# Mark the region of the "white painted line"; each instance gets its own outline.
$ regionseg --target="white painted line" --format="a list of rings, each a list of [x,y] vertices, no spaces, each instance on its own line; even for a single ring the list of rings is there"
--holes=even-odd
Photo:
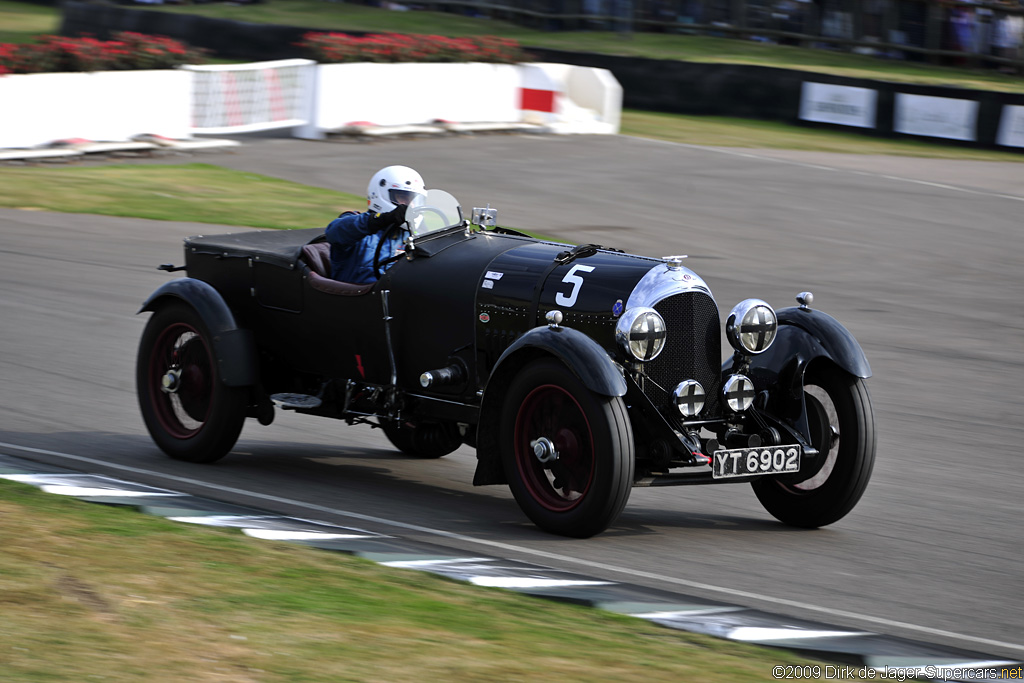
[[[271,516],[260,516],[250,515],[246,516],[218,515],[201,515],[165,517],[169,520],[173,521],[208,526],[235,528],[244,528],[250,523],[260,520],[279,519],[280,517],[275,515]]]
[[[1005,648],[1024,652],[1024,645],[963,634],[845,610],[831,608],[799,601],[736,590],[655,573],[593,561],[512,544],[471,537],[452,532],[314,504],[210,483],[199,480],[94,459],[88,457],[0,442],[0,447],[31,453],[52,456],[103,467],[156,477],[222,492],[246,496],[257,499],[404,529],[487,547],[553,560],[564,563],[682,586],[708,594],[717,594],[735,598],[739,597],[774,605],[784,606],[824,615],[855,620],[890,628],[898,628],[917,633],[953,639],[985,646]]]
[[[109,497],[132,498],[155,497],[173,497],[185,495],[178,493],[167,493],[113,489],[90,487],[45,484],[40,487],[44,492],[75,497]]]
[[[351,534],[305,531],[294,531],[270,529],[264,529],[242,528],[243,533],[252,537],[265,540],[273,540],[294,541],[317,540],[362,539],[376,539],[381,537],[375,534]]]
[[[487,558],[489,557],[475,558],[454,558],[392,561],[382,562],[380,564],[387,566],[396,568],[419,569],[427,569],[438,567],[459,566],[471,563],[478,564],[490,562],[494,562],[497,558]]]
[[[877,634],[860,631],[821,631],[805,629],[788,628],[740,627],[729,632],[728,639],[749,642],[762,642],[785,640],[793,640],[827,638],[861,636],[873,636]]]
[[[554,588],[581,586],[609,585],[614,582],[602,581],[567,580],[521,577],[470,577],[468,581],[477,586],[513,589]]]
[[[146,496],[184,496],[185,494],[120,480],[100,475],[74,473],[72,474],[0,474],[0,478],[38,486],[50,493],[74,496],[114,496],[123,497]],[[81,486],[83,480],[98,485],[94,486]]]
[[[652,620],[662,620],[683,619],[698,616],[746,611],[749,608],[739,607],[716,607],[714,608],[698,608],[691,610],[680,610],[637,613],[629,613],[629,615],[638,618]]]

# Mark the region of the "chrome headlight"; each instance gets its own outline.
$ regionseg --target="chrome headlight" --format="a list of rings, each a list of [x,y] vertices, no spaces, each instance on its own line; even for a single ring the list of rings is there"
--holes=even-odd
[[[657,357],[664,347],[667,334],[667,330],[664,320],[661,315],[651,308],[643,307],[638,307],[627,310],[619,319],[616,326],[616,341],[631,355],[639,361],[650,361]]]
[[[772,343],[777,333],[777,317],[770,305],[760,299],[747,299],[736,305],[732,310],[727,320],[726,327],[727,338],[735,350],[744,354],[755,355],[766,351]]]
[[[750,408],[753,403],[755,395],[753,382],[747,377],[743,375],[736,374],[728,377],[725,382],[722,389],[724,399],[730,410],[734,412],[743,412]]]
[[[680,413],[683,417],[693,417],[700,413],[705,404],[705,392],[701,384],[695,380],[685,380],[676,386],[673,392],[674,401]]]

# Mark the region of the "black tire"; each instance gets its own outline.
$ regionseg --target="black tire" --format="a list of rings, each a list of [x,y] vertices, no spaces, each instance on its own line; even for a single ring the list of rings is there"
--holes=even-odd
[[[173,301],[159,308],[152,316],[146,326],[140,343],[136,371],[137,394],[143,419],[154,442],[169,456],[175,459],[197,463],[208,463],[220,459],[229,452],[237,441],[246,416],[248,397],[246,388],[224,386],[212,350],[211,335],[194,309],[183,302]],[[173,370],[178,372],[177,387],[170,390],[164,390],[163,379]]]
[[[789,525],[806,528],[815,528],[836,522],[850,512],[860,499],[870,479],[876,451],[876,436],[872,404],[865,381],[830,365],[818,364],[810,367],[806,373],[804,391],[813,446],[822,454],[816,462],[809,464],[808,476],[794,482],[793,477],[764,478],[751,483],[756,495],[767,511],[779,520]]]
[[[385,423],[380,426],[389,440],[399,451],[411,456],[426,459],[434,459],[442,457],[458,449],[463,442],[457,425],[453,423],[416,423],[404,422],[400,427],[393,423]]]
[[[585,538],[604,531],[618,516],[627,502],[633,482],[634,458],[632,428],[622,398],[595,395],[564,365],[552,358],[532,361],[510,382],[499,422],[499,434],[502,464],[512,493],[526,515],[541,529],[565,536]],[[542,463],[531,443],[542,438],[549,439],[559,457],[554,462]]]

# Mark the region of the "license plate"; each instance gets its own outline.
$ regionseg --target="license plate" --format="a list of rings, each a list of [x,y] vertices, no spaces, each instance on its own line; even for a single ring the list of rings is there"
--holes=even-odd
[[[802,447],[798,445],[785,445],[781,446],[720,450],[713,452],[713,479],[719,479],[783,473],[799,472],[802,452]]]

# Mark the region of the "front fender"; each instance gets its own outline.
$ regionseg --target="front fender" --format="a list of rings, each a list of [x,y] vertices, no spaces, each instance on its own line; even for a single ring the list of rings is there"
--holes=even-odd
[[[779,326],[789,325],[799,328],[809,335],[818,345],[820,354],[829,358],[838,366],[850,374],[862,378],[870,378],[872,372],[865,354],[854,336],[836,319],[820,311],[795,307],[790,307],[777,311]]]
[[[183,301],[196,311],[209,333],[222,380],[226,386],[252,386],[258,382],[258,370],[256,346],[251,332],[238,327],[232,312],[218,291],[206,282],[192,278],[181,278],[166,283],[157,289],[144,303],[138,312],[155,311],[167,300],[175,299]]]
[[[747,360],[751,372],[769,380],[771,384],[779,383],[797,396],[802,388],[802,375],[808,364],[818,358],[826,358],[844,371],[861,378],[869,378],[872,372],[866,356],[854,336],[834,318],[820,311],[790,307],[776,312],[779,324],[777,336],[772,345],[767,351]],[[723,374],[729,374],[735,371],[744,359],[735,354],[723,364]]]
[[[826,360],[848,373],[861,378],[869,378],[872,373],[866,356],[854,336],[833,317],[816,310],[791,307],[776,312],[779,323],[777,335],[772,345],[766,352],[747,359],[736,354],[723,364],[723,376],[742,371],[750,376],[758,392],[767,393],[767,399],[757,406],[778,418],[782,418],[809,439],[809,432],[803,395],[804,373],[812,362]]]
[[[556,326],[541,326],[528,331],[509,346],[498,359],[492,372],[492,377],[507,359],[528,348],[545,352],[556,357],[578,377],[590,391],[606,396],[624,396],[627,391],[627,384],[622,374],[604,349],[592,339],[583,333],[571,328]]]
[[[626,380],[606,351],[587,335],[571,328],[554,326],[541,326],[528,331],[507,348],[497,361],[487,382],[482,400],[478,427],[477,452],[478,462],[473,484],[480,485],[507,483],[502,470],[497,433],[505,390],[517,371],[530,361],[543,356],[554,356],[574,373],[590,391],[605,396],[625,396],[627,392]]]

